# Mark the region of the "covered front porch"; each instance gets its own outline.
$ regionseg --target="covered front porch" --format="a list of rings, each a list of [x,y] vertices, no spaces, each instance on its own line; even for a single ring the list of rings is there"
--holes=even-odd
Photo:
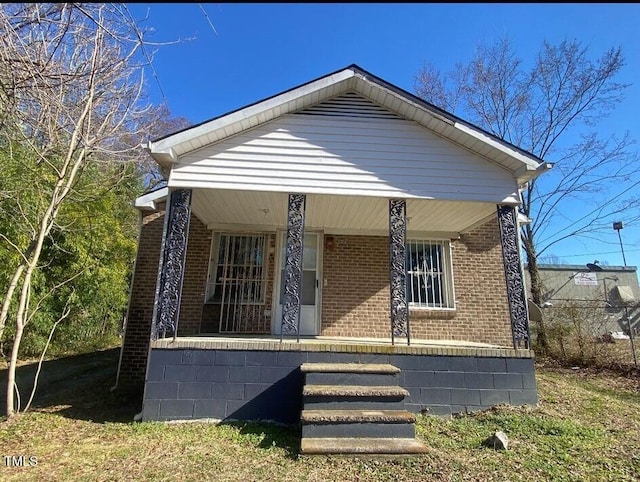
[[[154,315],[152,338],[200,334],[246,334],[279,335],[283,338],[306,336],[329,336],[383,339],[408,344],[414,339],[483,343],[497,346],[528,347],[528,324],[517,239],[518,224],[515,209],[512,205],[481,202],[288,193],[174,188],[137,200],[138,208],[156,209],[167,202]],[[199,299],[193,291],[203,293]]]

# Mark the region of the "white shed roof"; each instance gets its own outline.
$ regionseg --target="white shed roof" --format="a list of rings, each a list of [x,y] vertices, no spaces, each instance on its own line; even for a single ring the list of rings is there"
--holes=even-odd
[[[552,167],[551,164],[469,123],[462,120],[375,76],[355,64],[343,69],[253,104],[154,141],[150,141],[146,147],[154,159],[162,166],[168,167],[184,155],[290,113],[296,112],[347,92],[356,92],[404,118],[412,121],[488,160],[494,162],[512,172],[520,186]]]

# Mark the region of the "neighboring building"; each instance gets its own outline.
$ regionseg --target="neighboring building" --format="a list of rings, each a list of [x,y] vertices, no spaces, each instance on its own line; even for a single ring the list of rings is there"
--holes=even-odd
[[[408,395],[403,404],[408,411],[444,414],[476,410],[500,403],[522,404],[537,403],[533,356],[529,348],[528,317],[518,244],[517,209],[521,188],[551,165],[441,110],[353,65],[262,101],[149,143],[148,150],[167,175],[169,186],[136,199],[142,226],[119,372],[119,386],[144,387],[143,420],[198,418],[299,420],[304,379],[299,365],[312,362],[388,363],[402,370],[395,380]]]
[[[629,328],[627,317],[637,336],[638,333],[640,316],[638,305],[640,299],[640,288],[638,282],[636,266],[598,266],[574,265],[538,264],[542,288],[541,313],[570,305],[594,309],[590,328],[596,336],[608,334],[614,332],[629,334]],[[527,286],[530,286],[530,276],[525,266],[525,277]]]

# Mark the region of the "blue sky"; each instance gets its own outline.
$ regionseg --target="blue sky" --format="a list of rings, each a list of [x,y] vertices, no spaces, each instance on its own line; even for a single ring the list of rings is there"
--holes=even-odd
[[[508,34],[524,60],[533,58],[544,39],[556,44],[564,39],[577,39],[598,54],[613,46],[621,46],[627,63],[618,80],[633,84],[626,92],[626,101],[601,125],[602,133],[621,133],[627,130],[640,142],[640,133],[636,116],[640,109],[640,4],[252,4],[188,3],[184,4],[129,3],[130,10],[138,20],[147,17],[140,25],[156,29],[149,39],[158,42],[181,41],[171,45],[158,46],[153,60],[157,79],[150,82],[153,100],[158,102],[165,98],[173,114],[198,123],[278,93],[354,63],[376,75],[410,92],[414,90],[414,76],[427,60],[447,72],[458,62],[468,60],[478,42],[490,43]],[[555,245],[550,252],[573,264],[584,264],[595,259],[614,265],[623,265],[617,233],[613,229],[594,239],[571,240]],[[626,223],[621,233],[628,265],[640,266],[640,226]],[[568,215],[578,217],[583,204],[564,205]]]

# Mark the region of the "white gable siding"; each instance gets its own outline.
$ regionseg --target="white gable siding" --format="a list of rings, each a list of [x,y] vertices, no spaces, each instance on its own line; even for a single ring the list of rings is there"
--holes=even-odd
[[[512,173],[434,134],[412,122],[397,118],[381,119],[306,113],[287,115],[218,143],[184,155],[172,170],[168,185],[180,187],[314,193],[498,202],[517,202],[517,185]]]

